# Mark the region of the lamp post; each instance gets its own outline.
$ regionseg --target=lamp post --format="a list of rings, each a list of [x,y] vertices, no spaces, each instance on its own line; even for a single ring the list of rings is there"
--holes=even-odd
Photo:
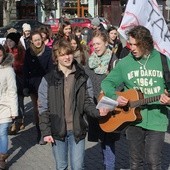
[[[170,7],[170,0],[166,0],[166,5],[169,9]]]
[[[167,19],[170,20],[170,15],[169,17],[170,11],[170,0],[166,0],[166,5],[165,9],[167,10]]]
[[[77,0],[77,16],[80,17],[80,0]]]

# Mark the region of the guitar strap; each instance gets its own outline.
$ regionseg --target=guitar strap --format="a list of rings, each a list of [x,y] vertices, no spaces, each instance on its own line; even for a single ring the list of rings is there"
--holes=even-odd
[[[161,52],[161,58],[163,70],[163,75],[165,82],[165,83],[168,93],[170,93],[170,71],[168,66],[167,57],[163,54]]]

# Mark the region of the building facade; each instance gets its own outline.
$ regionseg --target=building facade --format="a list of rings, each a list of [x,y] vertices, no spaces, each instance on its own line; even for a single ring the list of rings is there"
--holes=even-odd
[[[31,19],[36,19],[42,22],[44,22],[47,18],[51,17],[58,18],[64,15],[69,18],[76,17],[91,17],[100,16],[104,17],[110,21],[112,25],[118,26],[120,24],[124,7],[122,4],[127,2],[127,0],[17,0],[16,2],[16,6],[14,6],[12,14],[11,19],[26,19],[24,18]],[[170,19],[170,8],[167,8],[166,5],[165,0],[157,0],[158,3],[163,15],[168,22]],[[0,26],[3,26],[3,0],[0,0]]]

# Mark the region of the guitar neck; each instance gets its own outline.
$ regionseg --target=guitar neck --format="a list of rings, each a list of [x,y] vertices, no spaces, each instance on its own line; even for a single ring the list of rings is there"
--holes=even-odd
[[[137,101],[134,101],[130,102],[130,107],[133,107],[131,108],[136,107],[137,107],[150,103],[157,101],[160,99],[160,95],[156,96],[150,97],[149,98],[141,99]]]

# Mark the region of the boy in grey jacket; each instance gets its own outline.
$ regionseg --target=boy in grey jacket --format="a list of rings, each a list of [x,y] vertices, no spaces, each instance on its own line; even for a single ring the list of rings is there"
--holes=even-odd
[[[100,115],[95,105],[92,98],[90,96],[87,84],[88,80],[88,77],[85,73],[84,69],[74,60],[73,51],[69,42],[65,40],[63,40],[53,45],[53,49],[54,59],[56,63],[56,68],[46,75],[43,78],[39,87],[38,95],[40,119],[40,128],[45,141],[52,143],[52,146],[55,159],[57,163],[56,165],[56,169],[67,169],[68,165],[68,149],[70,152],[70,159],[71,169],[78,170],[84,169],[85,140],[87,125],[84,119],[85,114],[95,117],[105,116],[105,108],[100,109]]]

